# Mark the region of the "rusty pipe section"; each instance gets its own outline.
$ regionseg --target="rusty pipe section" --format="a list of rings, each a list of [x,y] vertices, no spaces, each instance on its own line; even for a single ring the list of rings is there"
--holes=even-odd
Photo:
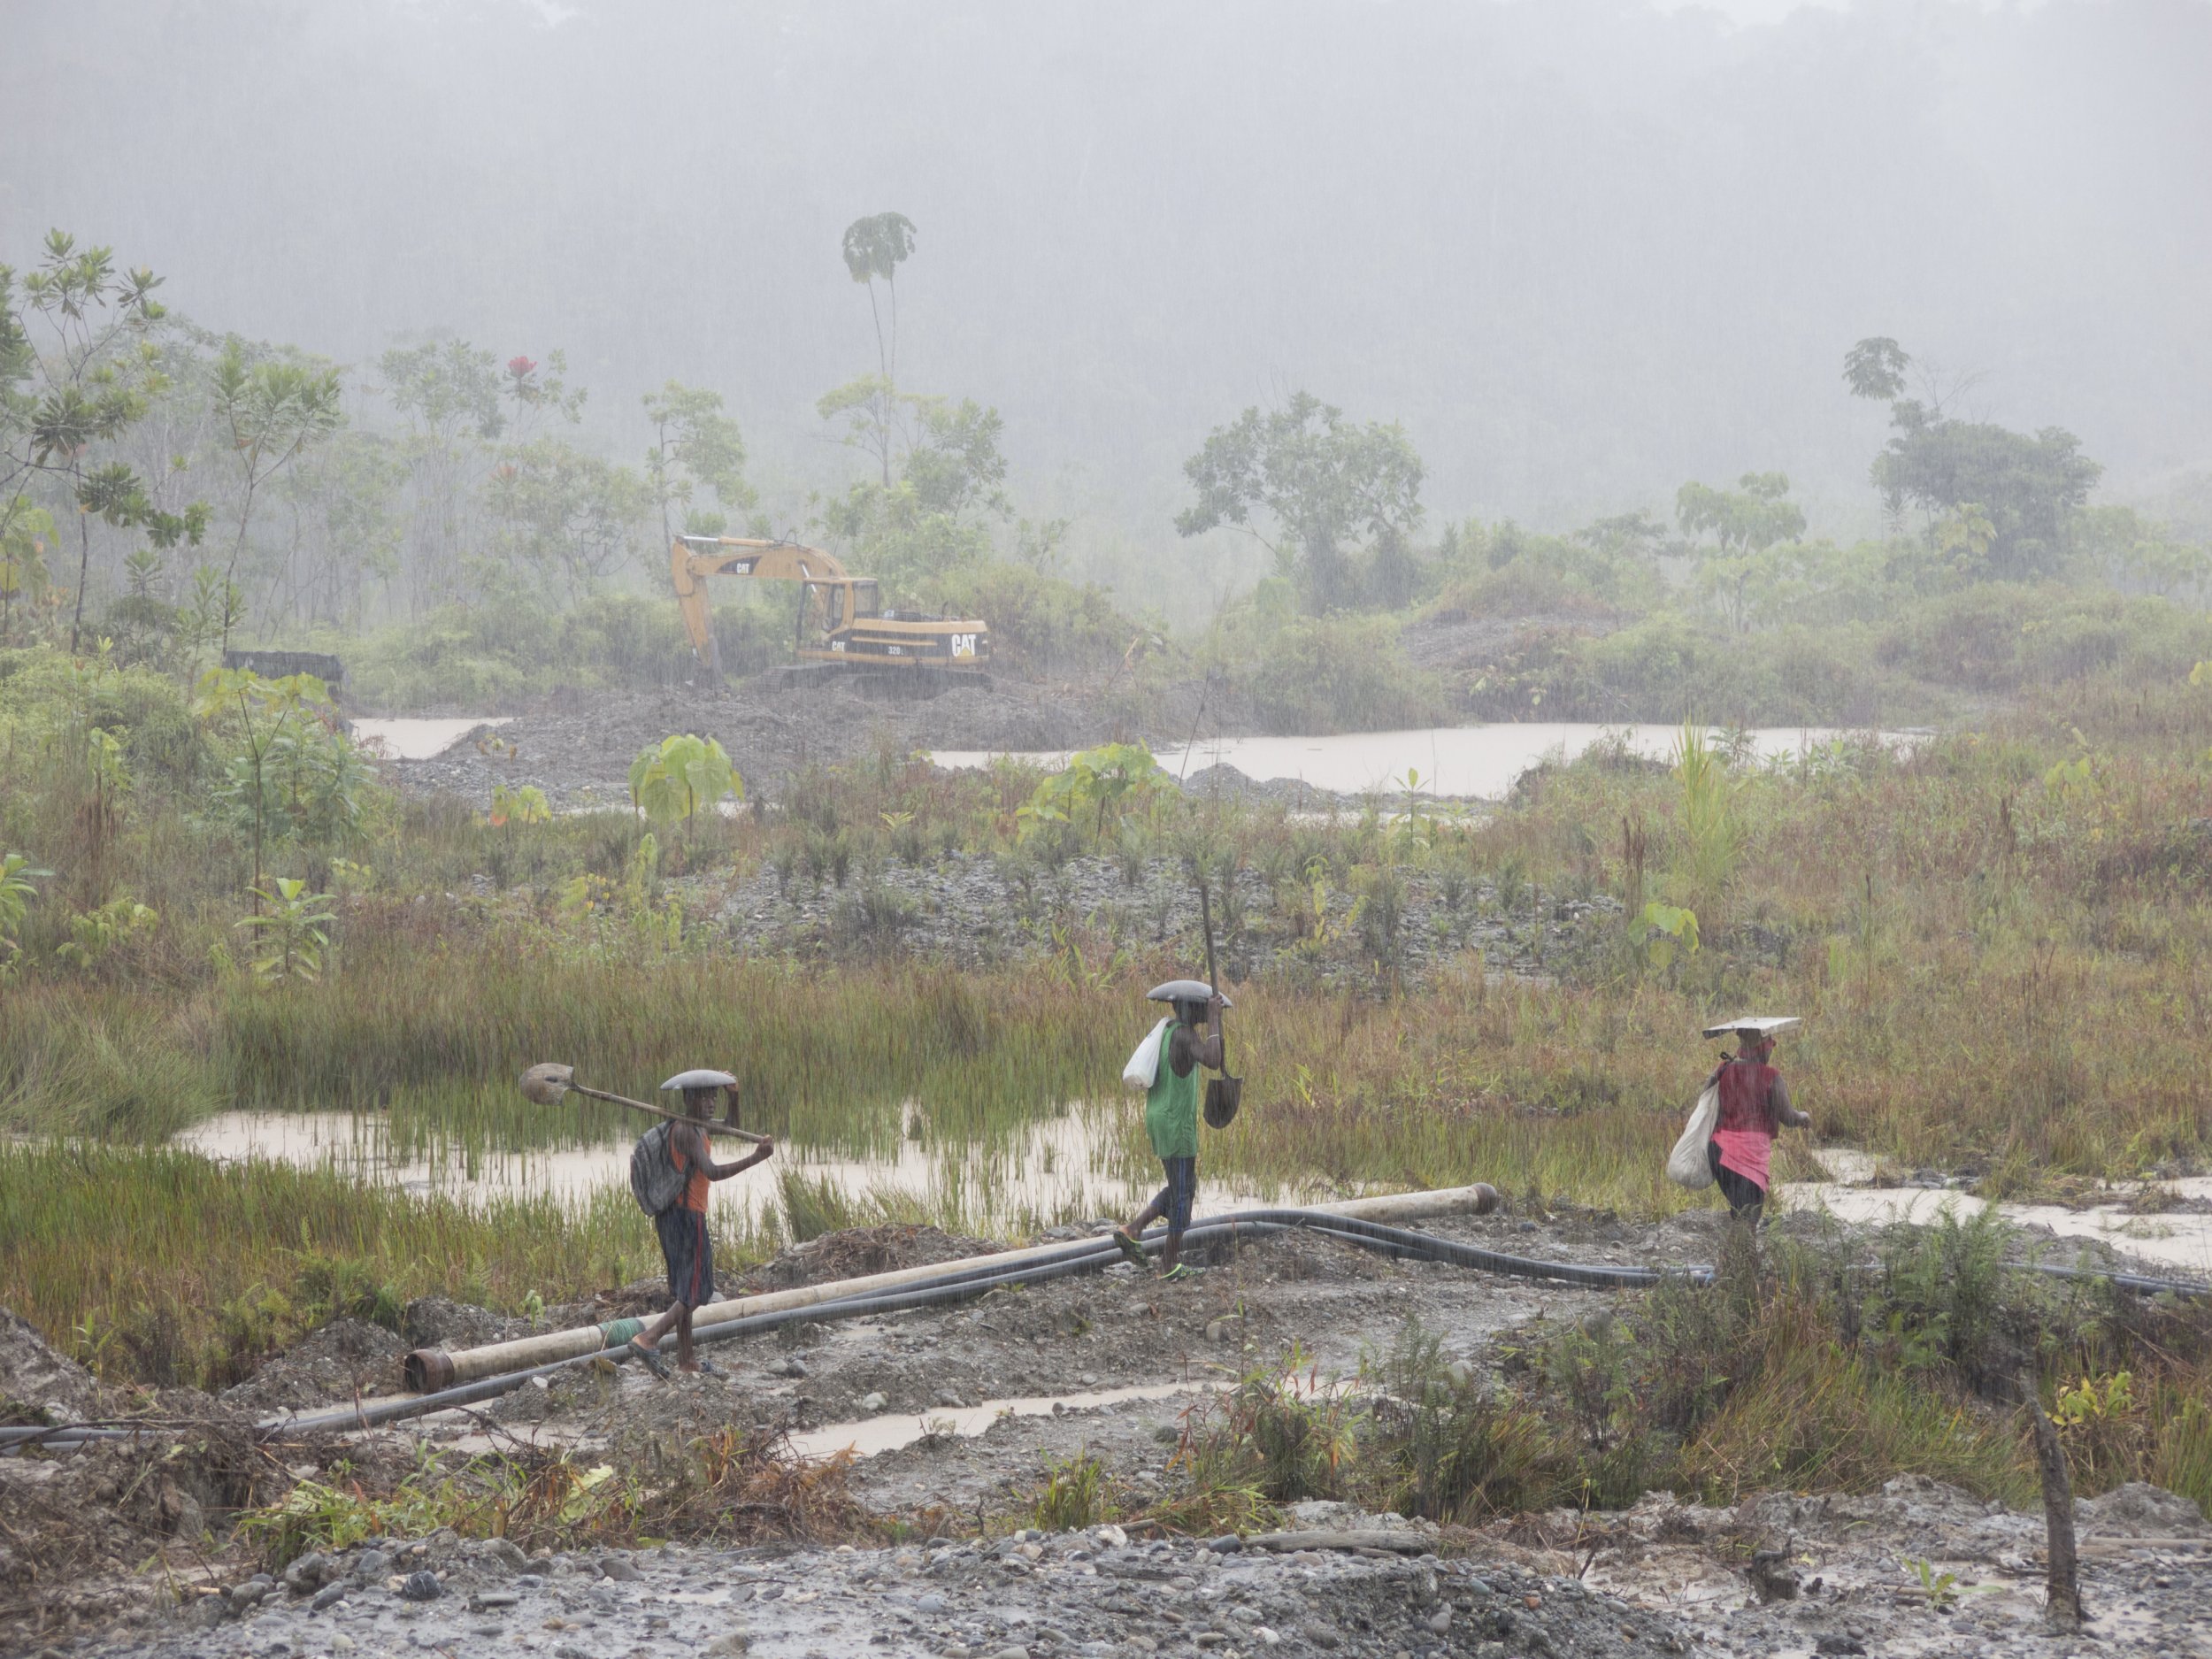
[[[535,1367],[616,1348],[633,1340],[643,1327],[642,1321],[631,1317],[452,1352],[437,1348],[411,1351],[402,1361],[403,1386],[411,1393],[434,1393],[485,1377]],[[694,1311],[695,1327],[895,1289],[943,1274],[949,1265],[941,1263],[709,1303]],[[1305,1207],[1314,1212],[1385,1224],[1462,1214],[1488,1214],[1500,1200],[1494,1186],[1479,1184],[1425,1192],[1380,1195]],[[973,1269],[1010,1269],[1066,1251],[1063,1242],[1024,1248],[968,1259],[958,1265]]]

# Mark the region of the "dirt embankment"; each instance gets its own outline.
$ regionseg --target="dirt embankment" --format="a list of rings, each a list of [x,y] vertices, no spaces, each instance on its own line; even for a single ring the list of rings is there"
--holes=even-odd
[[[1094,696],[1063,688],[1008,681],[987,688],[961,686],[928,699],[900,700],[820,685],[789,690],[764,680],[721,688],[580,695],[518,712],[480,741],[464,741],[436,759],[395,764],[402,787],[418,794],[445,790],[480,803],[495,784],[537,786],[557,807],[626,803],[629,765],[644,745],[674,733],[690,733],[718,740],[749,790],[776,795],[792,776],[808,767],[851,764],[887,753],[901,761],[916,750],[1044,750],[1080,748],[1118,737],[1150,736]],[[482,716],[500,711],[470,708],[457,713]]]
[[[1023,752],[1071,750],[1110,741],[1145,741],[1156,750],[1260,730],[1247,700],[1220,681],[1178,680],[1140,695],[1129,687],[1000,679],[989,687],[956,685],[932,697],[910,699],[828,682],[787,688],[773,673],[740,685],[643,691],[578,693],[515,709],[473,707],[433,711],[429,718],[504,718],[432,759],[394,762],[391,772],[402,788],[419,795],[448,791],[480,804],[495,784],[538,787],[557,808],[626,803],[629,765],[645,745],[678,732],[712,737],[722,744],[750,794],[777,799],[792,777],[807,769],[908,757],[918,751]],[[1339,797],[1303,786],[1253,782],[1225,767],[1217,777],[1199,772],[1183,781],[1189,791],[1263,795],[1298,808],[1325,810]]]
[[[1427,619],[1408,624],[1400,635],[1409,660],[1420,669],[1455,675],[1479,675],[1504,655],[1547,636],[1601,637],[1616,630],[1619,622],[1604,611],[1540,613],[1511,617],[1463,617]]]

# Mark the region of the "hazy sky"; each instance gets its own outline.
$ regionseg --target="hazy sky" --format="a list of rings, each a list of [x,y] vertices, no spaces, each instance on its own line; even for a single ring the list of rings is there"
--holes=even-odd
[[[445,328],[506,355],[562,346],[593,393],[593,430],[624,455],[641,448],[637,396],[671,376],[720,389],[745,424],[764,483],[792,501],[850,466],[812,411],[821,391],[875,365],[867,302],[837,257],[845,224],[893,208],[921,227],[899,285],[902,380],[998,406],[1025,503],[1083,515],[1087,536],[1171,548],[1184,456],[1242,407],[1304,387],[1360,418],[1402,419],[1429,466],[1432,520],[1472,513],[1551,526],[1670,500],[1680,481],[1786,469],[1822,529],[1873,526],[1866,462],[1885,437],[1883,411],[1844,396],[1839,363],[1855,338],[1886,333],[1949,370],[1982,373],[1970,410],[2024,429],[2063,424],[2131,490],[2212,464],[2212,12],[2203,0],[2052,0],[2034,7],[1872,0],[1846,9],[1756,0],[1677,9],[1617,0],[1128,0],[1116,4],[572,0],[556,26],[522,0],[85,0],[11,9],[0,71],[0,260],[22,265],[56,223],[164,272],[173,303],[206,324],[333,354],[366,382],[387,346]]]
[[[1686,11],[1703,10],[1714,12],[1740,25],[1763,25],[1779,22],[1792,13],[1807,9],[1845,12],[1853,9],[1853,0],[1649,0],[1653,10],[1671,14]],[[2016,10],[2032,10],[2044,0],[1967,0],[1967,4],[1978,4],[1983,11],[1996,11],[2008,5]]]

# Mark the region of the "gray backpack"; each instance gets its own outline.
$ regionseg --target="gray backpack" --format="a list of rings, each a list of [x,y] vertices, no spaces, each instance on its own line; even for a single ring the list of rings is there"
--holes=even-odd
[[[665,1120],[649,1130],[635,1142],[631,1157],[629,1177],[634,1197],[645,1214],[657,1217],[674,1206],[683,1195],[687,1183],[687,1174],[676,1167],[669,1144],[673,1125]]]

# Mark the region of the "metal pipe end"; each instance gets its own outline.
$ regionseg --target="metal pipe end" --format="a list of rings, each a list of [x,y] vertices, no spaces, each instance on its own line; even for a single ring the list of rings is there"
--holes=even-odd
[[[423,1348],[411,1351],[402,1361],[403,1385],[408,1391],[418,1394],[438,1392],[452,1386],[457,1376],[453,1358],[442,1348]]]

